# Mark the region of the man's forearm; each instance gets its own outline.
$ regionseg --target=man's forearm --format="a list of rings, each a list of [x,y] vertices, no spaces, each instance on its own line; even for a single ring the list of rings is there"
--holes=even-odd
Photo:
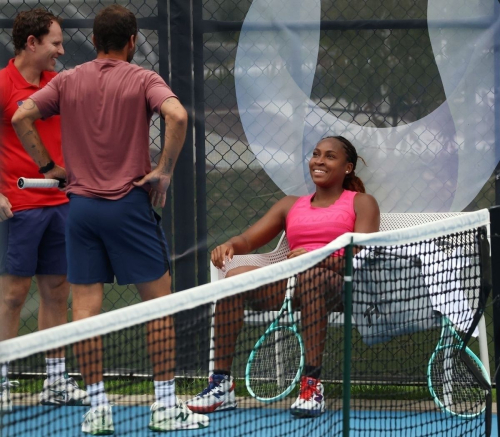
[[[161,171],[169,176],[172,175],[174,168],[185,141],[187,126],[187,114],[186,112],[176,99],[168,99],[164,104],[165,114],[164,112],[165,128],[165,134],[163,150],[157,168]]]
[[[179,155],[184,143],[186,134],[186,130],[184,125],[180,125],[176,123],[172,123],[170,124],[166,124],[166,128],[164,145],[158,166],[161,171],[169,175],[172,174]]]
[[[35,103],[30,100],[28,100],[17,110],[12,119],[12,125],[20,141],[27,152],[39,167],[46,166],[51,161],[51,157],[42,142],[39,134],[34,124],[35,121],[33,108],[29,107],[25,108],[26,105],[33,104]]]
[[[51,161],[51,157],[42,142],[38,132],[34,124],[27,121],[22,121],[20,124],[13,125],[17,135],[26,151],[40,168],[46,165]]]

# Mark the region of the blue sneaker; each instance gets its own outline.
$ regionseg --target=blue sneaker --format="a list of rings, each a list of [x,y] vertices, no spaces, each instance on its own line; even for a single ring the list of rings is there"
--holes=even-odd
[[[233,378],[226,375],[214,374],[210,377],[208,387],[193,398],[187,401],[186,404],[191,411],[199,413],[211,413],[217,411],[235,409],[237,406],[235,394],[234,390],[235,386]]]

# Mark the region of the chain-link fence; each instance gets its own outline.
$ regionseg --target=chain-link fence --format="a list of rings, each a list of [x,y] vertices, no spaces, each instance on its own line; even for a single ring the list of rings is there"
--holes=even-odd
[[[321,27],[317,60],[310,98],[318,107],[344,121],[366,127],[383,128],[409,124],[430,114],[445,103],[446,96],[427,27],[427,0],[393,1],[321,1]],[[203,63],[206,171],[207,227],[209,249],[240,233],[260,218],[276,201],[285,196],[253,152],[242,124],[237,96],[237,77],[242,74],[237,63],[238,50],[243,22],[254,2],[237,0],[220,0],[216,1],[203,1]],[[463,210],[470,211],[495,206],[495,178],[493,173],[479,192]],[[487,315],[491,368],[494,363],[492,309],[489,303]],[[380,201],[388,194],[381,186],[370,192]],[[429,188],[423,178],[415,182],[423,190]],[[445,145],[448,139],[437,134],[434,139]],[[260,250],[268,251],[277,245],[274,241]],[[260,65],[248,65],[248,69],[267,68]],[[356,138],[350,138],[357,147]],[[450,202],[447,197],[440,202]]]
[[[172,0],[116,1],[49,1],[8,0],[0,5],[0,65],[4,66],[13,55],[11,36],[12,21],[18,12],[36,7],[48,8],[63,19],[65,53],[57,67],[61,71],[96,57],[90,39],[93,17],[104,6],[115,3],[128,7],[139,19],[138,49],[134,59],[135,63],[158,72],[171,84],[190,114],[191,123],[187,141],[178,164],[168,207],[164,210],[165,230],[172,249],[176,291],[208,281],[208,251],[256,222],[274,203],[285,195],[251,145],[240,112],[236,81],[244,75],[260,74],[261,65],[250,65],[244,71],[236,64],[242,28],[251,8],[259,0],[202,0],[180,1]],[[434,112],[445,104],[446,96],[427,27],[428,0],[385,0],[367,1],[330,0],[320,2],[318,50],[317,61],[305,67],[314,73],[309,97],[315,110],[348,124],[368,128],[388,128],[408,125]],[[135,288],[114,285],[107,286],[103,312],[139,302]],[[472,210],[488,207],[495,203],[495,177],[491,176],[477,195],[463,210]],[[22,334],[36,330],[37,298],[35,284],[22,314],[23,324],[20,330]],[[157,116],[151,127],[151,158],[154,163],[160,151],[162,126]],[[386,187],[373,184],[371,193],[381,202],[392,194]],[[435,189],[423,176],[413,183],[419,193]],[[351,137],[356,146],[363,145],[364,136]],[[434,197],[438,203],[451,202],[452,196],[442,199],[437,193]],[[435,134],[433,140],[445,145],[448,139]],[[287,2],[276,0],[274,4],[287,8]],[[371,169],[377,166],[362,154]],[[276,244],[272,242],[260,250],[267,251]],[[446,180],[441,189],[448,187]]]
[[[426,25],[427,1],[392,2],[380,0],[367,2],[330,1],[321,3],[322,28],[311,96],[311,100],[322,109],[349,123],[378,128],[408,124],[431,113],[444,103],[446,98]],[[224,23],[242,22],[253,2],[235,0],[203,1],[203,18],[214,23],[211,28],[218,27],[220,31],[204,33],[204,75],[207,177],[207,207],[209,244],[210,248],[241,231],[257,220],[278,199],[285,195],[262,168],[247,141],[238,110],[235,81],[235,61],[240,33],[236,31],[224,31]],[[494,177],[492,176],[477,195],[464,210],[474,210],[491,206],[495,204]],[[380,202],[386,194],[381,188],[371,192]],[[388,22],[396,28],[381,28],[382,21]]]

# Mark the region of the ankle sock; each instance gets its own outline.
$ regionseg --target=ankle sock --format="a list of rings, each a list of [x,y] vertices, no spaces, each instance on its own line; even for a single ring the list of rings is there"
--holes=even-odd
[[[175,384],[175,379],[164,381],[154,381],[156,401],[163,406],[167,408],[172,408],[176,405]]]
[[[8,378],[8,369],[9,363],[2,363],[0,366],[0,379],[3,380],[7,380]]]
[[[94,384],[87,385],[87,392],[90,399],[91,404],[91,408],[94,409],[100,406],[109,406],[109,402],[105,392],[104,385],[104,381],[99,382]]]
[[[305,365],[303,375],[307,377],[310,377],[315,379],[319,379],[321,374],[322,367],[321,366],[317,366]]]
[[[65,372],[65,357],[61,358],[45,358],[46,364],[47,378],[50,385],[55,382],[59,379],[63,377]]]

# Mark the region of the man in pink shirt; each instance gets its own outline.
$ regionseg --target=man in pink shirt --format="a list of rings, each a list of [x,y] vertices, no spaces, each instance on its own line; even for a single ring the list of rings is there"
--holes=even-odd
[[[44,172],[45,178],[66,178],[70,207],[66,231],[68,262],[68,280],[72,284],[73,300],[73,319],[77,320],[99,314],[103,296],[103,283],[112,282],[115,275],[119,284],[135,283],[142,299],[150,300],[170,293],[171,278],[167,244],[154,206],[164,206],[175,163],[185,140],[187,113],[162,78],[153,72],[131,64],[136,45],[137,25],[135,16],[123,6],[111,5],[101,10],[95,17],[93,41],[97,51],[97,59],[60,74],[45,87],[23,103],[12,119],[13,126],[25,149]],[[148,323],[148,347],[153,366],[156,401],[151,408],[150,429],[157,431],[205,428],[209,422],[207,417],[190,411],[175,395],[174,368],[175,352],[174,329],[172,317]],[[102,345],[100,340],[80,343],[75,349],[92,407],[85,416],[81,431],[93,434],[112,434],[114,430],[111,409],[104,390],[102,367]],[[45,148],[34,125],[36,119],[61,115],[62,147],[66,169],[57,166]],[[166,124],[164,147],[157,167],[152,171],[149,156],[149,124],[154,111],[162,116]]]

